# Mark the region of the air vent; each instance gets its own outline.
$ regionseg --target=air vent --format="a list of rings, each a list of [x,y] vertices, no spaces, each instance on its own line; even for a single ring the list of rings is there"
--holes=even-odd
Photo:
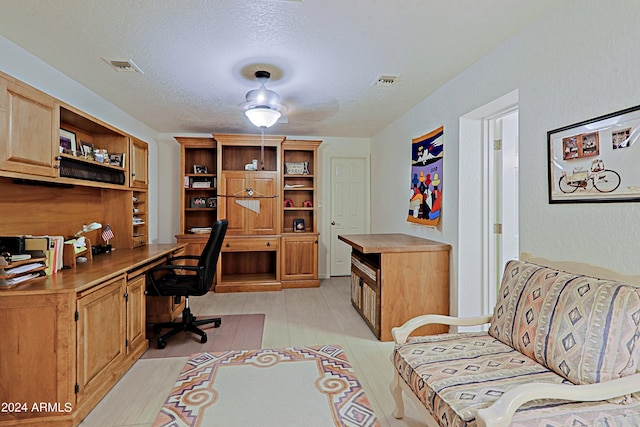
[[[372,84],[372,85],[377,86],[390,86],[394,85],[397,81],[398,80],[398,76],[392,75],[384,75],[380,74],[376,79]]]
[[[113,68],[116,72],[122,72],[137,73],[144,74],[142,70],[131,60],[125,59],[109,59],[103,57],[102,59]]]

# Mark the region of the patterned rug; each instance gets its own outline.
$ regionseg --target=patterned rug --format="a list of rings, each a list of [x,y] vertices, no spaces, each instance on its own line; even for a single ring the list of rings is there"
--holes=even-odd
[[[257,426],[317,426],[380,427],[369,402],[343,350],[338,346],[324,346],[234,351],[194,354],[186,364],[155,422],[153,427],[214,426],[236,427]]]

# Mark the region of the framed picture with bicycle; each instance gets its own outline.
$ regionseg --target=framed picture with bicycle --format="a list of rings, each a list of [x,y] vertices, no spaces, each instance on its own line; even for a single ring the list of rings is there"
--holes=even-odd
[[[556,129],[547,132],[548,159],[549,203],[579,203],[640,201],[640,155],[640,105]]]

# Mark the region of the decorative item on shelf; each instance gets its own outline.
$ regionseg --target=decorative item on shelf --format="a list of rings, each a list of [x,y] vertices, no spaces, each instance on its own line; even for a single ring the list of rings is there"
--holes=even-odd
[[[208,197],[206,200],[206,207],[209,208],[217,208],[217,197]]]
[[[78,155],[77,153],[76,133],[71,132],[60,128],[60,140],[59,144],[61,153],[70,154],[74,156]]]
[[[310,173],[308,167],[309,162],[285,162],[285,175],[307,175]]]
[[[293,231],[296,232],[304,232],[305,230],[305,223],[304,219],[299,218],[293,220]]]
[[[125,155],[125,153],[109,153],[108,156],[109,164],[112,166],[124,167]]]
[[[257,171],[258,169],[258,161],[259,160],[255,159],[251,161],[253,162],[245,165],[244,169],[247,171]]]
[[[191,198],[190,207],[193,208],[206,208],[207,206],[206,202],[208,198],[204,197],[193,197]]]
[[[112,249],[112,245],[108,242],[115,237],[114,233],[112,229],[108,223],[104,228],[101,234],[101,237],[105,244],[101,245],[92,246],[92,254],[97,255],[97,254],[110,253]]]
[[[192,227],[189,231],[194,234],[210,234],[212,229],[212,227]]]
[[[294,207],[293,201],[291,199],[287,198],[284,201],[284,207]]]
[[[99,163],[104,163],[104,154],[102,149],[95,149],[94,152],[94,160]]]
[[[313,202],[309,200],[307,200],[303,202],[303,207],[308,208],[312,208],[313,206]]]
[[[211,188],[213,180],[209,178],[199,179],[194,178],[191,184],[191,188]]]
[[[193,165],[193,173],[196,174],[207,174],[208,172],[208,167],[205,165]]]
[[[83,157],[88,160],[94,160],[94,145],[91,143],[81,140],[80,142],[81,150]]]

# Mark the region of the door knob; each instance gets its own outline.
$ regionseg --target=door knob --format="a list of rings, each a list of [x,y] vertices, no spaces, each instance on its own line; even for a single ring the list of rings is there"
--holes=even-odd
[[[333,221],[332,220],[331,225],[336,225],[335,221]]]

